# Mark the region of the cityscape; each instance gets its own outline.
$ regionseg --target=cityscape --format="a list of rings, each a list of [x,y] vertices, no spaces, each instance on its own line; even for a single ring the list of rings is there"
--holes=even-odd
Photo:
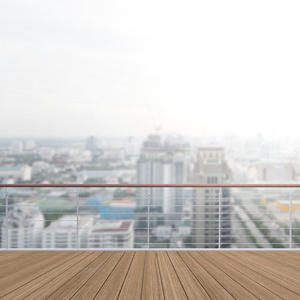
[[[289,246],[290,196],[293,195],[292,220],[292,248],[300,248],[300,195],[297,190],[252,188],[243,189],[233,188],[220,189],[216,188],[82,188],[1,188],[0,200],[1,247],[16,248],[204,248],[217,248],[219,243],[222,248],[285,248]],[[169,184],[298,183],[300,172],[300,146],[290,141],[284,144],[268,140],[259,134],[252,139],[248,139],[233,135],[226,135],[217,138],[204,136],[196,139],[187,138],[178,134],[163,135],[158,131],[143,138],[131,136],[124,138],[103,138],[92,136],[82,139],[1,139],[0,144],[0,179],[2,184],[164,184]],[[8,212],[4,211],[6,198],[8,202]],[[148,221],[148,203],[150,208]],[[7,224],[5,217],[7,212]]]
[[[169,0],[149,1],[130,0],[122,1],[70,1],[2,0],[0,13],[0,300],[57,300],[78,299],[163,300],[300,299],[300,141],[298,130],[300,88],[300,1],[173,1]]]

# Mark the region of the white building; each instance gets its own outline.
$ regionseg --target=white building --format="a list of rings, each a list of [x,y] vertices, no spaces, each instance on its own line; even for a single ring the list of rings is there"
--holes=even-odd
[[[33,140],[28,140],[27,142],[26,140],[25,147],[26,150],[31,150],[35,148],[36,146],[35,141]]]
[[[140,157],[137,163],[137,184],[182,184],[186,182],[186,172],[185,155],[180,145],[181,144],[173,144],[167,141],[163,144],[160,135],[149,135],[147,140],[143,144]],[[148,189],[144,188],[137,189],[138,204],[142,206],[147,206],[149,200],[151,205],[161,207],[164,213],[179,213],[178,221],[180,221],[180,213],[182,212],[183,202],[183,188],[178,188],[174,189],[168,188],[150,188],[150,200],[148,196]],[[171,218],[175,218],[174,214]]]
[[[39,209],[38,205],[35,203],[22,202],[13,206],[13,209],[8,211],[8,224],[8,248],[40,248],[42,241],[42,234],[44,227],[44,216]],[[6,219],[4,219],[2,226],[2,247],[4,248],[6,244]]]
[[[158,238],[161,239],[169,239],[171,237],[172,231],[172,227],[170,226],[159,226],[155,228],[152,231],[153,235]]]
[[[33,173],[37,173],[43,171],[49,173],[56,173],[58,172],[58,168],[57,168],[53,165],[43,161],[37,161],[32,164],[32,169]]]
[[[43,147],[41,148],[39,148],[37,152],[40,156],[43,159],[51,161],[49,160],[51,160],[55,153],[56,152],[52,149]]]
[[[88,248],[134,248],[134,227],[133,229],[134,221],[132,220],[111,220],[109,221],[100,219],[95,221],[93,225],[93,229],[89,230],[88,243]]]
[[[18,154],[23,152],[23,143],[20,141],[16,141],[11,144],[11,149],[13,152],[14,153],[18,153]]]
[[[293,182],[296,178],[296,174],[294,166],[291,161],[285,160],[264,160],[258,164],[257,169],[258,176],[258,180],[262,182],[275,183],[282,183]]]
[[[193,230],[194,240],[196,248],[214,248],[218,246],[219,203],[219,188],[197,188],[195,191],[194,203]],[[224,149],[220,147],[204,147],[198,148],[197,155],[197,160],[195,166],[194,184],[221,184],[228,183],[231,177],[231,171],[224,157]],[[229,190],[224,188],[222,189],[221,206],[221,243],[223,248],[229,248],[231,239],[230,237],[231,231],[230,196]]]
[[[43,248],[76,248],[77,236],[77,215],[65,215],[59,219],[52,222],[43,232],[43,239],[42,244]],[[93,216],[79,216],[78,233],[78,242],[79,248],[86,248],[87,244],[88,230],[92,228],[93,220]]]
[[[26,165],[21,165],[23,166],[0,166],[0,179],[5,179],[10,178],[16,180],[21,179],[19,180],[27,181],[31,180],[31,176],[32,170],[30,166]]]

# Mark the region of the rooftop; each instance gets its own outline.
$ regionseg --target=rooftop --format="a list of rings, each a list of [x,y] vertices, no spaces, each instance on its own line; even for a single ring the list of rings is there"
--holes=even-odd
[[[0,255],[0,298],[11,299],[55,299],[162,299],[280,299],[300,299],[300,266],[294,263],[300,259],[300,252],[292,251],[198,251],[125,251],[33,251],[2,251]]]

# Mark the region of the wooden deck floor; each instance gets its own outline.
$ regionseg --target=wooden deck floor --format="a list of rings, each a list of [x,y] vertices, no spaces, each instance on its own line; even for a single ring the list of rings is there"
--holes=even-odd
[[[0,252],[0,299],[126,299],[250,299],[300,299],[300,252],[201,252],[82,252],[44,252]]]

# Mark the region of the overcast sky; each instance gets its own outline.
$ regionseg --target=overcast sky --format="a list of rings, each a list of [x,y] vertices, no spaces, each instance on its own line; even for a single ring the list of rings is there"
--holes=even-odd
[[[41,1],[0,0],[0,137],[24,136],[28,137],[107,136],[145,135],[154,131],[155,126],[161,125],[164,133],[174,132],[191,136],[206,134],[230,133],[299,136],[300,92],[300,1],[254,1],[191,1],[91,0],[87,1],[69,0],[45,0]]]

